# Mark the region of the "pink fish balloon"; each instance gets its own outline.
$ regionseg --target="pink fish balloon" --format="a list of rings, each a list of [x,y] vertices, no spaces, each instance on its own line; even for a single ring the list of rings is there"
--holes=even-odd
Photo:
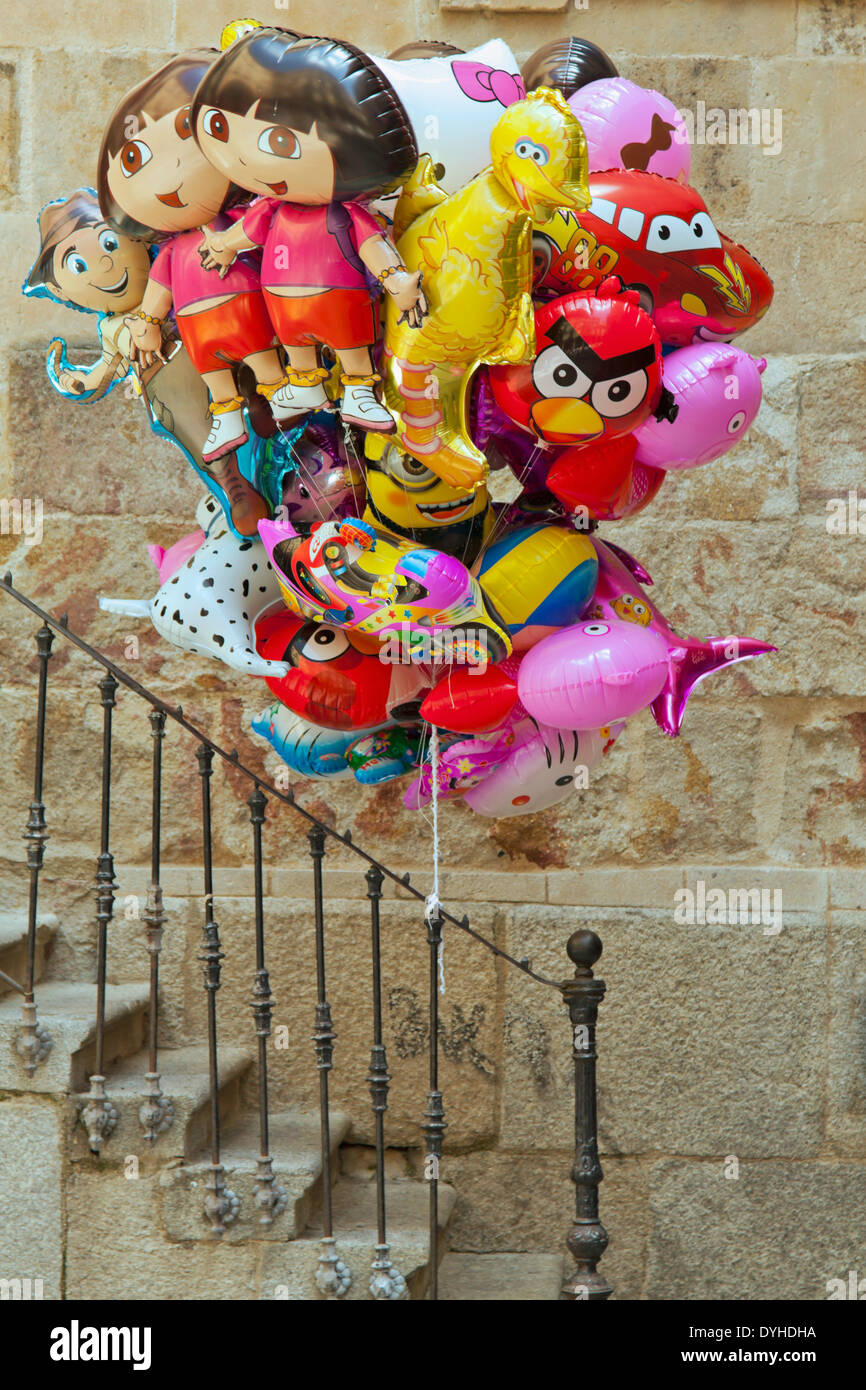
[[[632,716],[652,703],[665,684],[668,666],[666,643],[661,635],[650,628],[624,620],[614,612],[597,618],[589,620],[567,627],[541,641],[526,654],[520,668],[518,687],[520,700],[533,719],[560,729],[597,728]]]
[[[670,391],[677,409],[674,419],[655,420],[652,416],[635,430],[636,462],[663,469],[684,470],[708,463],[726,453],[747,433],[759,410],[762,398],[761,376],[767,366],[764,358],[756,359],[737,347],[722,343],[696,343],[673,351],[664,359],[664,385]]]
[[[690,146],[687,126],[679,111],[670,100],[657,91],[645,89],[622,77],[599,79],[581,88],[569,98],[569,105],[583,128],[586,137],[590,172],[619,168],[643,170],[688,183],[690,170]]]
[[[650,707],[656,722],[665,734],[673,738],[679,734],[686,704],[695,685],[707,675],[748,658],[775,651],[775,646],[747,637],[714,637],[704,640],[676,633],[639,587],[639,583],[653,583],[645,569],[618,545],[595,540],[599,561],[599,575],[594,604],[589,615],[600,621],[619,619],[657,637],[666,649],[666,675],[660,688],[652,698]]]

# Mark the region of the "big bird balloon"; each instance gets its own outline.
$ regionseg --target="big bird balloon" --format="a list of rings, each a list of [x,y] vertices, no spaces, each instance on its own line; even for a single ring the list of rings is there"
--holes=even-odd
[[[466,410],[471,375],[480,364],[519,363],[535,355],[532,295],[532,224],[550,218],[557,209],[583,210],[589,204],[587,148],[582,130],[559,91],[541,88],[507,108],[490,134],[491,166],[450,197],[436,184],[431,162],[425,155],[403,190],[395,212],[394,237],[406,268],[422,271],[430,313],[420,329],[408,326],[391,300],[386,306],[383,371],[387,404],[395,418],[401,447],[453,487],[477,487],[487,473],[484,455],[473,445],[467,429]]]

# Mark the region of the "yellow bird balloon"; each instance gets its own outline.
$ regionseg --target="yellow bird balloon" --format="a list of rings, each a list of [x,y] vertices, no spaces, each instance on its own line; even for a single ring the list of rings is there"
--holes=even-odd
[[[506,109],[491,133],[491,166],[451,197],[436,184],[430,159],[425,155],[403,190],[395,211],[394,238],[407,269],[421,270],[430,313],[419,329],[400,322],[395,302],[386,295],[384,345],[385,399],[397,422],[397,435],[402,448],[454,487],[477,486],[487,474],[484,456],[473,444],[467,430],[466,405],[472,374],[481,363],[519,363],[534,356],[534,321],[531,297],[533,223],[547,219],[560,207],[580,211],[589,205],[587,149],[582,129],[559,91],[541,88]]]

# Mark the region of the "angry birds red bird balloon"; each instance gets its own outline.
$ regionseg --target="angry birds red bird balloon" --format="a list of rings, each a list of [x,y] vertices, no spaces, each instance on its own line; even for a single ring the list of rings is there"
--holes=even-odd
[[[658,406],[662,391],[662,362],[660,338],[649,316],[640,308],[638,294],[624,290],[618,277],[607,277],[594,293],[577,293],[554,300],[535,311],[536,355],[532,363],[489,368],[489,380],[497,404],[513,423],[548,445],[582,446],[627,435],[649,417]]]
[[[273,694],[292,711],[314,724],[333,729],[366,729],[388,720],[388,706],[393,668],[379,660],[380,644],[356,632],[313,621],[284,611],[263,617],[256,626],[257,649],[261,655],[276,653],[290,667],[286,676],[266,680]]]

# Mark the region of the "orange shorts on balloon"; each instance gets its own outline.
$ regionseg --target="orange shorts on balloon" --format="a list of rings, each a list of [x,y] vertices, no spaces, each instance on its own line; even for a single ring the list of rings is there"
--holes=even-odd
[[[200,312],[177,315],[178,331],[192,363],[200,374],[223,370],[242,361],[250,355],[270,349],[275,345],[274,331],[261,293],[239,293],[221,304]]]
[[[282,296],[263,288],[263,292],[273,326],[281,343],[287,346],[313,346],[322,342],[337,352],[374,345],[377,337],[377,318],[376,309],[365,288],[334,288],[305,296]]]

